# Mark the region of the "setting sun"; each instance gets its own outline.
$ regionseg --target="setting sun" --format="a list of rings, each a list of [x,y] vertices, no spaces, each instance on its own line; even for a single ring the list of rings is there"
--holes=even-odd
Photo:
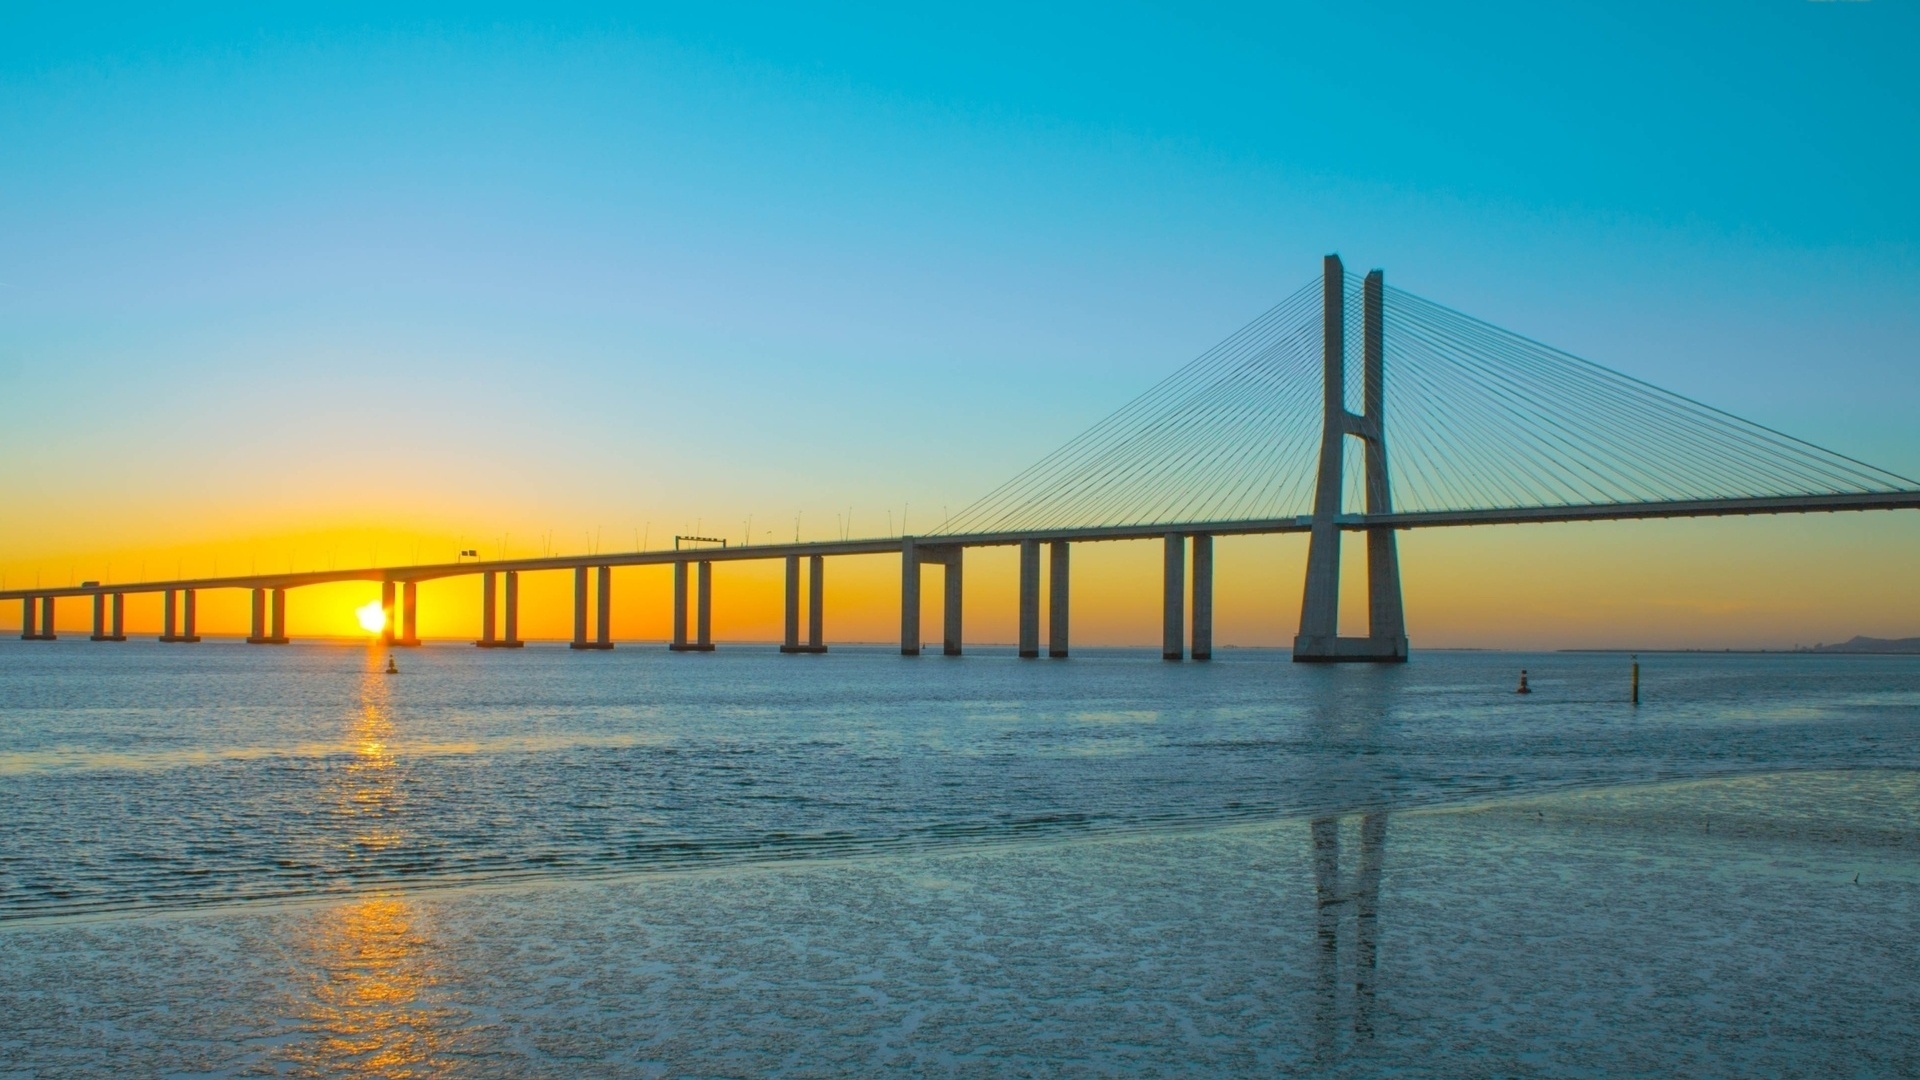
[[[385,614],[381,602],[376,600],[356,609],[356,616],[361,626],[370,634],[376,634],[381,632],[385,625]]]

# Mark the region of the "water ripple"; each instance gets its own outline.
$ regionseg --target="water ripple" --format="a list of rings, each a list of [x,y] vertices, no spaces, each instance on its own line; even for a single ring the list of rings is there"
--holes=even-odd
[[[838,650],[829,664],[742,650],[692,660],[640,648],[590,656],[537,647],[509,657],[447,647],[411,653],[407,676],[387,679],[367,652],[329,645],[280,649],[2,643],[0,663],[0,921],[330,895],[365,890],[815,859],[1193,828],[1363,806],[1433,806],[1503,795],[1782,769],[1920,765],[1919,661],[1908,658],[1690,656],[1643,658],[1647,701],[1637,710],[1621,700],[1625,674],[1617,657],[1433,654],[1394,669],[1297,667],[1283,655],[1242,649],[1210,665],[1162,665],[1140,655],[1034,664],[994,655],[906,663],[882,650]],[[1523,665],[1534,674],[1535,695],[1516,700],[1509,675]]]

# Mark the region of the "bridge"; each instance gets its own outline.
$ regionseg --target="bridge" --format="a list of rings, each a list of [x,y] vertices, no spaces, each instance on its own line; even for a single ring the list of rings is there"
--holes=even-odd
[[[1409,656],[1395,536],[1402,530],[1477,525],[1920,508],[1920,483],[1723,412],[1385,285],[1381,270],[1358,278],[1330,254],[1320,277],[1064,446],[924,535],[447,563],[9,590],[0,599],[21,601],[23,640],[53,641],[57,598],[90,599],[94,641],[125,641],[124,598],[131,593],[163,593],[162,642],[196,643],[196,593],[211,589],[251,590],[251,644],[285,644],[287,590],[335,581],[380,582],[386,644],[416,646],[417,583],[460,575],[481,579],[481,648],[519,648],[519,575],[573,573],[573,649],[610,650],[611,570],[620,566],[668,565],[673,575],[672,650],[711,651],[711,581],[714,562],[785,561],[784,653],[824,653],[823,562],[831,556],[898,554],[901,561],[900,650],[921,654],[921,568],[943,568],[943,653],[962,653],[964,561],[969,548],[1019,547],[1019,656],[1040,657],[1042,548],[1046,547],[1047,656],[1069,656],[1071,547],[1077,543],[1158,538],[1164,543],[1162,656],[1206,660],[1212,655],[1213,539],[1222,536],[1305,532],[1309,547],[1295,661],[1403,662]],[[1364,636],[1339,633],[1338,598],[1344,534],[1365,536],[1368,625]],[[1359,338],[1360,385],[1350,385],[1348,340]],[[802,561],[806,562],[806,634],[801,637]]]

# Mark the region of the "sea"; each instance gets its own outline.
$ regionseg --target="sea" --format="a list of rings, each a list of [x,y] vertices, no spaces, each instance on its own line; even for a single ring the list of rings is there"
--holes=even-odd
[[[790,656],[759,644],[688,655],[641,643],[598,654],[536,643],[518,651],[319,643],[272,646],[0,641],[0,1077],[151,1076],[1917,1076],[1920,1047],[1920,657],[1780,654],[1416,652],[1406,665],[1294,665],[1283,650],[1225,649],[1209,663],[1163,663],[1155,650],[1086,649],[1065,660],[1019,660],[1009,648],[909,659],[881,646]]]

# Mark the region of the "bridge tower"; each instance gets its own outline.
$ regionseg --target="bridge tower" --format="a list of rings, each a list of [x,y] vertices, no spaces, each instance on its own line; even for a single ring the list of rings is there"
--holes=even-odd
[[[1374,269],[1365,279],[1363,291],[1363,413],[1354,414],[1345,407],[1345,274],[1337,254],[1324,258],[1323,305],[1323,432],[1301,619],[1292,657],[1297,662],[1405,662],[1408,656],[1394,529],[1367,528],[1369,625],[1366,637],[1340,637],[1338,631],[1344,439],[1357,436],[1365,443],[1365,501],[1368,515],[1391,513],[1384,416],[1383,272]]]

